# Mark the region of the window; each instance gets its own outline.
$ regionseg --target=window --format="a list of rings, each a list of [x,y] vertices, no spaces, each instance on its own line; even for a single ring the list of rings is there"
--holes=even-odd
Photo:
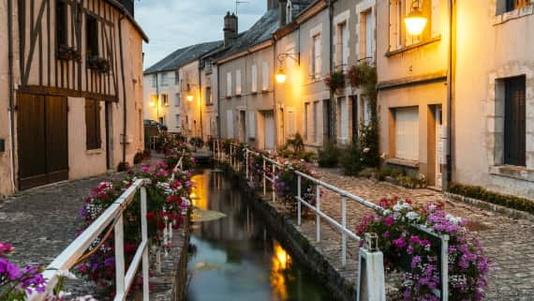
[[[368,126],[370,124],[371,118],[371,108],[368,97],[363,95],[362,94],[361,101],[361,115],[362,113],[361,117],[360,115],[361,121],[365,126]]]
[[[62,0],[58,0],[56,3],[56,44],[58,48],[62,46],[68,46],[68,35],[67,28],[68,30],[67,15],[67,8],[66,3]]]
[[[232,76],[231,72],[227,72],[226,85],[226,95],[227,97],[231,97],[232,93]]]
[[[236,70],[236,87],[235,94],[239,96],[240,95],[242,94],[241,77],[241,70]]]
[[[313,41],[311,57],[312,62],[311,63],[311,74],[312,78],[316,79],[320,78],[321,70],[322,70],[321,61],[321,39],[319,34],[314,36],[313,35],[312,41]]]
[[[206,87],[205,89],[205,93],[206,105],[211,105],[213,104],[212,97],[211,87]]]
[[[228,139],[234,138],[234,134],[233,115],[233,111],[231,110],[227,110],[226,114],[227,120],[226,126],[227,126],[226,130],[226,134],[227,134],[226,138],[230,138]]]
[[[168,97],[168,96],[169,95],[165,94],[160,95],[162,96],[162,102],[163,106],[169,106]]]
[[[86,53],[89,57],[93,56],[95,57],[99,56],[98,33],[98,21],[94,16],[87,14],[86,17]]]
[[[251,75],[252,79],[251,80],[251,91],[252,93],[256,93],[258,89],[257,69],[257,65],[255,64],[253,64],[251,68]]]
[[[339,139],[344,143],[348,141],[349,119],[348,112],[349,114],[348,107],[348,103],[345,97],[339,97],[338,100],[339,124],[338,122],[339,132]]]
[[[175,107],[179,107],[180,105],[181,100],[181,96],[180,93],[176,93],[175,96]]]
[[[249,111],[248,114],[248,123],[247,121],[248,127],[248,137],[251,138],[255,138],[256,136],[256,112],[254,111]]]
[[[311,138],[311,129],[310,122],[311,120],[310,103],[306,103],[305,105],[304,120],[305,118],[304,127],[304,137],[306,141],[310,140]]]
[[[395,109],[394,114],[395,112],[395,158],[416,161],[419,159],[419,132],[418,107],[412,108],[403,108]]]
[[[526,166],[526,82],[525,76],[520,76],[504,79],[504,116],[504,164],[519,166]]]
[[[287,1],[286,10],[286,24],[288,24],[292,22],[293,18],[293,8],[292,1],[290,0]]]
[[[162,73],[161,80],[161,86],[163,87],[168,86],[168,74],[166,73]]]
[[[288,108],[287,113],[286,127],[286,131],[287,137],[293,137],[296,133],[296,117],[295,110],[292,108]]]
[[[269,87],[269,66],[267,62],[263,62],[262,71],[262,91],[268,91]]]
[[[308,142],[313,143],[318,142],[318,137],[319,133],[317,129],[318,129],[319,115],[319,102],[315,102],[311,103],[305,103],[305,137]]]
[[[179,128],[180,126],[180,115],[178,114],[175,115],[176,128]]]
[[[372,9],[370,9],[361,13],[360,24],[360,57],[363,58],[374,58],[374,22],[373,18]]]
[[[175,71],[175,85],[179,85],[180,81],[179,71]]]
[[[389,15],[390,19],[389,34],[389,50],[395,50],[421,42],[428,40],[440,34],[440,30],[438,22],[439,18],[439,0],[392,0],[389,4]],[[411,12],[413,5],[421,11],[428,21],[422,34],[415,36],[408,34],[405,29],[404,18],[406,16]],[[368,17],[372,23],[372,15]]]
[[[529,4],[529,0],[497,0],[496,14],[498,15],[501,14],[515,10],[525,6]]]
[[[336,46],[336,67],[341,67],[343,71],[347,69],[348,64],[349,48],[349,35],[348,31],[347,22],[345,21],[337,25]]]
[[[152,78],[152,87],[155,88],[157,87],[157,74],[153,74],[151,80]]]
[[[98,101],[94,99],[87,98],[85,101],[85,112],[86,134],[86,149],[88,150],[101,149],[101,142],[100,119],[100,105]]]
[[[319,124],[319,107],[320,103],[317,101],[313,103],[313,115],[312,134],[313,132],[312,140],[315,144],[316,143],[319,141],[319,130],[318,132]]]

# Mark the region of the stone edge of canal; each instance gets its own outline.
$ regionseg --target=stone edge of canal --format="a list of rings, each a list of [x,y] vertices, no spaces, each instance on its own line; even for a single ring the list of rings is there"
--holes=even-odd
[[[351,283],[336,270],[332,265],[296,227],[294,223],[287,217],[277,211],[275,207],[271,206],[267,198],[270,199],[270,193],[265,199],[256,191],[249,187],[243,177],[231,169],[227,164],[223,163],[221,166],[225,175],[229,176],[230,180],[236,182],[242,190],[250,198],[245,198],[257,211],[268,225],[274,232],[276,238],[291,255],[294,259],[298,261],[318,279],[320,283],[324,283],[327,289],[332,293],[334,298],[338,300],[355,300],[356,294],[355,283]]]

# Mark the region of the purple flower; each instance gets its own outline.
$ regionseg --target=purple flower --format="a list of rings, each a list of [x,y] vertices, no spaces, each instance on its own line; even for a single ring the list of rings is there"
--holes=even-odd
[[[421,256],[414,256],[411,261],[411,268],[414,269],[418,266],[421,262],[422,261]]]
[[[403,238],[402,236],[397,239],[393,240],[393,244],[396,248],[401,249],[405,247],[406,246],[406,242],[404,238],[404,236]]]
[[[16,280],[21,276],[21,272],[19,268],[14,264],[10,262],[7,258],[0,258],[0,275],[3,275],[12,281]]]

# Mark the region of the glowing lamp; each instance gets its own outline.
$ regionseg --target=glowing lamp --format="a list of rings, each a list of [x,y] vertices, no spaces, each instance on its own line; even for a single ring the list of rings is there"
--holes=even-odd
[[[192,102],[194,97],[192,96],[194,95],[188,95],[187,94],[186,99],[188,102]]]
[[[150,107],[155,107],[155,101],[153,100],[149,102]]]
[[[410,13],[404,19],[405,24],[408,32],[411,35],[420,35],[423,31],[424,30],[427,23],[427,19],[422,13],[419,9],[412,9]]]
[[[287,76],[284,71],[281,67],[275,75],[275,78],[277,82],[277,83],[282,84],[286,82]]]

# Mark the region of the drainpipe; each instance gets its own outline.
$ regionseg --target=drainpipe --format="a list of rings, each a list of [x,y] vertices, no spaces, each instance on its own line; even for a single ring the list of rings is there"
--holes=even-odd
[[[278,124],[278,112],[276,102],[276,83],[274,79],[274,77],[272,81],[273,91],[272,95],[273,101],[273,113],[274,123],[275,131],[274,129],[275,137],[275,151],[279,143]],[[273,74],[274,74],[276,66],[277,58],[277,54],[276,56],[277,49],[276,38],[273,37]]]
[[[216,116],[217,124],[217,135],[220,140],[221,138],[221,121],[220,102],[220,86],[222,85],[219,85],[220,81],[220,69],[218,64],[215,64],[215,65],[217,69],[217,118]]]
[[[449,20],[449,40],[447,64],[448,62],[447,81],[447,136],[446,140],[447,144],[446,151],[446,165],[444,169],[446,171],[442,181],[442,188],[444,191],[448,190],[450,182],[452,181],[453,146],[452,148],[454,128],[453,117],[454,85],[454,36],[453,32],[454,28],[455,8],[455,0],[448,0]]]
[[[329,25],[329,69],[330,75],[334,71],[333,52],[333,42],[334,44],[333,37],[333,0],[328,0]],[[331,123],[329,124],[330,128],[326,130],[328,134],[329,133],[334,137],[328,137],[329,139],[332,138],[334,143],[337,141],[336,136],[336,131],[335,127],[336,123],[336,115],[335,110],[337,106],[334,105],[335,101],[334,97],[334,93],[329,88],[330,98],[330,116],[326,117],[331,119]],[[323,145],[326,141],[323,141]]]
[[[124,63],[123,45],[122,34],[122,20],[126,17],[122,13],[118,23],[119,29],[119,44],[120,50],[121,70],[121,74],[123,90],[123,129],[122,146],[123,144],[122,151],[122,162],[126,162],[126,146],[127,124],[127,101],[125,80]]]
[[[13,191],[16,187],[17,179],[15,171],[16,162],[15,161],[15,116],[14,93],[14,80],[13,63],[14,59],[13,52],[13,36],[12,32],[13,22],[13,18],[12,14],[13,12],[12,1],[8,0],[7,3],[8,16],[7,20],[8,28],[8,74],[9,96],[9,114],[10,118],[11,160],[12,177],[11,178]]]
[[[199,98],[198,102],[199,106],[199,110],[200,134],[201,139],[203,139],[203,130],[202,111],[202,87],[201,70],[200,61],[199,59],[198,66],[198,76],[199,86],[198,84],[199,90]]]

